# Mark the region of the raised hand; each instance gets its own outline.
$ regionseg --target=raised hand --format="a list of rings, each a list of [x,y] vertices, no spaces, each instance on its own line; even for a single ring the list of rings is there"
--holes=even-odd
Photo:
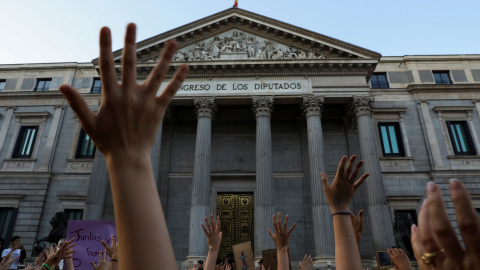
[[[400,270],[413,270],[412,266],[411,265],[410,260],[403,250],[398,248],[391,248],[393,249],[388,249],[387,251],[391,259],[394,264],[395,269]]]
[[[34,270],[35,268],[33,264],[32,263],[28,263],[26,267],[25,266],[24,270]]]
[[[354,214],[350,215],[352,225],[356,240],[358,246],[360,246],[361,236],[363,232],[364,223],[363,219],[363,215],[364,211],[362,210],[360,210],[358,214],[358,219]]]
[[[108,255],[113,259],[117,259],[118,261],[118,244],[114,235],[112,233],[111,236],[111,243],[109,247],[106,242],[103,240],[101,240],[102,245],[103,245],[108,253]]]
[[[275,234],[269,229],[267,229],[270,235],[274,241],[278,250],[283,250],[288,248],[289,240],[290,235],[296,226],[296,222],[290,229],[287,230],[289,216],[287,214],[285,218],[284,226],[282,226],[281,221],[281,215],[279,211],[276,216],[274,214],[273,217],[272,216],[275,233]]]
[[[303,261],[299,262],[300,270],[310,270],[313,265],[313,257],[312,259],[311,255],[305,254]]]
[[[76,243],[71,243],[73,242],[75,238],[73,238],[68,241],[64,242],[57,250],[57,246],[55,243],[52,248],[48,247],[47,247],[45,264],[49,265],[51,268],[55,268],[51,266],[57,265],[60,261],[61,260],[67,258],[71,258],[74,251],[72,247],[76,245]]]
[[[369,175],[368,172],[356,180],[364,161],[361,161],[354,167],[356,156],[354,155],[347,161],[347,156],[344,156],[340,161],[335,178],[331,186],[328,184],[328,180],[326,175],[322,172],[322,183],[325,194],[332,213],[343,211],[349,211],[349,205],[355,192]],[[345,163],[347,163],[346,169],[345,167]]]
[[[201,226],[205,233],[207,238],[207,242],[210,250],[219,250],[222,239],[222,233],[220,230],[220,220],[219,216],[217,216],[216,221],[216,226],[214,223],[214,219],[212,214],[210,214],[210,223],[207,218],[206,216],[205,219],[205,223],[207,227],[207,229],[202,223]]]
[[[100,251],[99,254],[98,264],[96,264],[93,262],[92,261],[90,262],[94,269],[97,270],[108,270],[110,266],[110,262],[108,258],[107,252],[105,249],[104,251]]]
[[[59,89],[65,97],[77,115],[84,130],[93,140],[96,146],[107,158],[111,155],[139,154],[150,153],[163,115],[168,105],[188,73],[187,65],[180,66],[168,86],[160,95],[156,96],[158,90],[168,71],[171,59],[177,48],[177,43],[173,41],[167,42],[163,53],[159,62],[145,82],[139,86],[136,82],[136,47],[135,43],[136,29],[135,24],[128,24],[127,29],[124,51],[122,62],[122,82],[118,85],[116,76],[114,60],[112,55],[110,30],[106,27],[102,28],[100,34],[100,72],[102,83],[102,102],[97,113],[92,112],[79,92],[69,85],[62,85]]]
[[[436,184],[430,181],[427,185],[427,198],[423,204],[419,214],[419,224],[418,228],[413,224],[411,239],[414,254],[420,269],[480,269],[480,224],[469,195],[463,184],[454,179],[450,181],[450,194],[455,210],[457,223],[465,245],[465,250],[461,245],[447,214],[444,204],[441,191]]]
[[[40,269],[40,268],[42,265],[46,260],[46,250],[43,250],[36,259],[35,262],[35,269]]]

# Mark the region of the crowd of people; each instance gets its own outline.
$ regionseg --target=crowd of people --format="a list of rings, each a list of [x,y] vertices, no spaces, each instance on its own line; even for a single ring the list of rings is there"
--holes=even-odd
[[[88,133],[105,157],[110,177],[114,206],[118,241],[129,245],[117,244],[113,238],[110,246],[104,243],[105,251],[100,251],[98,263],[91,263],[94,270],[119,269],[178,269],[164,216],[155,184],[151,161],[151,152],[164,112],[188,73],[187,65],[179,66],[165,90],[157,97],[157,92],[169,69],[171,60],[177,49],[176,42],[170,41],[166,43],[158,63],[144,83],[138,86],[136,78],[136,26],[130,23],[127,27],[123,52],[120,85],[117,80],[111,45],[111,32],[106,26],[100,30],[100,74],[103,85],[101,105],[97,113],[92,111],[77,90],[67,85],[61,85],[60,90],[76,113],[84,130]],[[463,184],[456,180],[450,180],[450,195],[455,208],[457,224],[464,243],[463,247],[449,219],[439,187],[433,181],[427,184],[426,198],[420,210],[418,226],[413,225],[411,229],[411,241],[419,269],[480,269],[480,225],[468,193]],[[363,161],[355,163],[356,157],[344,157],[340,161],[335,178],[331,184],[323,173],[322,182],[325,195],[331,210],[334,227],[336,269],[363,270],[359,249],[359,243],[363,229],[362,210],[356,217],[348,207],[356,191],[368,177],[368,173],[358,177]],[[291,233],[296,225],[288,226],[288,215],[284,218],[279,214],[272,216],[273,230],[267,229],[277,248],[278,270],[288,270],[290,266],[288,247]],[[68,270],[73,269],[72,259],[74,238],[60,245],[47,248],[36,260],[34,265],[28,265],[26,269],[53,270],[63,260]],[[203,268],[209,270],[219,269],[228,270],[234,266],[227,264],[216,264],[222,236],[218,219],[211,216],[201,225],[205,232],[209,248],[207,259]],[[9,249],[3,251],[0,269],[15,269],[15,263],[19,259],[18,246],[14,241]],[[408,258],[401,249],[389,249],[388,253],[397,269],[412,269]],[[311,269],[313,262],[311,256],[306,255],[300,266],[302,270]]]

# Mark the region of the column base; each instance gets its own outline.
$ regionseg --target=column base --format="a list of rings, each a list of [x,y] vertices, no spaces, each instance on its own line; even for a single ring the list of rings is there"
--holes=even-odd
[[[316,257],[315,256],[314,261],[313,269],[318,270],[332,270],[336,269],[335,262],[335,257]]]

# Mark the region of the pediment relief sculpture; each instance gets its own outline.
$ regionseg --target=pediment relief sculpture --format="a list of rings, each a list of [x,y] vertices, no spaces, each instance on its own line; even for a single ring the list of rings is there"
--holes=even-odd
[[[251,35],[238,30],[232,30],[222,34],[178,50],[175,56],[174,61],[180,62],[185,61],[206,61],[239,60],[273,60],[296,59],[322,59],[327,58],[324,54],[320,54],[313,51],[308,51],[281,44],[277,42],[260,37]],[[154,62],[153,58],[147,61]]]

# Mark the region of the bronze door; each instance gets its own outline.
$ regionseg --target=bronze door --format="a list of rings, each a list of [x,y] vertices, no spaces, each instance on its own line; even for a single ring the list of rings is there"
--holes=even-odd
[[[217,198],[217,215],[219,215],[221,223],[222,241],[219,256],[220,259],[224,259],[228,254],[233,253],[232,246],[239,243],[250,241],[252,242],[252,248],[254,245],[254,200],[253,193],[218,193]]]

